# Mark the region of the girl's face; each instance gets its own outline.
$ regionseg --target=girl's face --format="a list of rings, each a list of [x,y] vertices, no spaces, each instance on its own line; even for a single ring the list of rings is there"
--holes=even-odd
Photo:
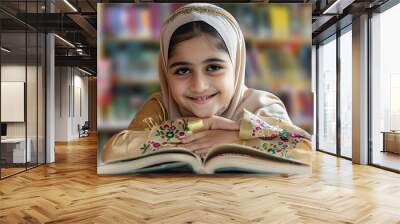
[[[181,42],[176,45],[168,60],[167,71],[167,81],[171,91],[172,96],[178,105],[195,116],[201,118],[208,117],[223,112],[229,105],[234,93],[234,71],[232,63],[228,54],[223,50],[217,48],[213,37],[207,34],[201,35]]]

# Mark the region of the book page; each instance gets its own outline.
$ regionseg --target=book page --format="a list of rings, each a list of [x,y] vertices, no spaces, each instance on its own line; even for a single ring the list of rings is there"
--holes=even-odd
[[[269,173],[271,174],[276,173],[299,174],[305,174],[311,172],[311,167],[307,165],[279,160],[275,159],[250,156],[245,154],[236,154],[227,153],[223,154],[220,154],[208,160],[203,170],[207,173],[228,172],[240,172],[263,173]]]
[[[180,154],[189,155],[195,157],[200,161],[201,161],[201,158],[196,154],[187,149],[174,146],[164,146],[166,147],[162,147],[157,151],[153,151],[142,154],[132,158],[126,160],[134,160],[152,156],[156,155],[169,154],[173,153],[175,154],[179,153]]]
[[[262,158],[280,161],[285,162],[290,162],[300,164],[304,164],[300,162],[289,158],[284,158],[270,154],[248,146],[236,144],[224,144],[211,149],[210,151],[207,155],[203,162],[204,164],[206,163],[213,158],[222,154],[240,154],[249,156],[257,158]]]
[[[100,174],[107,174],[130,173],[153,172],[158,171],[162,171],[173,170],[184,166],[189,167],[196,173],[203,173],[203,168],[201,163],[199,159],[190,154],[186,154],[181,151],[177,153],[171,152],[172,150],[167,153],[160,153],[154,154],[150,156],[139,158],[132,160],[121,161],[102,165],[98,166],[97,172]]]

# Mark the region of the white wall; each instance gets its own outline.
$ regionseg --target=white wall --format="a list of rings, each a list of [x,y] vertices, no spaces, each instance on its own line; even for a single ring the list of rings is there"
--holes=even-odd
[[[29,74],[36,74],[36,67],[32,66],[27,66],[27,68],[23,65],[19,65],[15,64],[13,65],[1,65],[1,81],[11,81],[26,82],[25,78],[26,74],[26,68],[28,73]],[[25,137],[25,122],[8,122],[7,129],[7,137]],[[27,112],[36,111],[36,88],[27,88],[27,103],[30,107]],[[31,130],[36,130],[36,113],[31,113],[27,113],[27,119],[29,123],[28,126],[28,137],[30,137],[29,134],[32,133]],[[36,86],[36,80],[31,80],[29,76],[28,77],[29,85],[33,85]],[[7,108],[1,108],[1,110],[7,110]],[[34,120],[34,124],[30,123]],[[35,131],[35,136],[37,132]]]
[[[68,110],[68,102],[69,98],[68,93],[68,88],[70,81],[69,82],[70,77],[68,75],[68,67],[56,67],[55,70],[55,141],[68,141],[68,115],[69,117]]]
[[[80,70],[74,70],[75,75],[74,76],[74,90],[73,94],[74,102],[72,125],[72,135],[77,137],[79,133],[77,128],[78,124],[83,125],[85,121],[88,121],[88,80],[87,76],[84,77],[80,75],[84,74],[78,71]],[[77,71],[79,72],[77,76]]]
[[[88,78],[81,72],[75,68],[69,67],[56,67],[56,78],[55,109],[56,130],[55,141],[67,141],[79,138],[78,128],[78,124],[83,125],[88,119]],[[81,114],[79,106],[81,106]]]

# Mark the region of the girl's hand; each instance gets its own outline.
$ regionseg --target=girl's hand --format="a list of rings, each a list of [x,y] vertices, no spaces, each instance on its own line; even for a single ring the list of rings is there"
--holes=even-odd
[[[215,130],[219,129],[224,130],[238,130],[240,129],[240,125],[239,122],[236,122],[232,120],[219,116],[214,115],[214,116],[204,119],[203,118],[203,123],[204,125],[203,130]]]
[[[206,130],[204,131],[198,132],[186,137],[182,138],[182,142],[179,146],[186,148],[198,154],[205,154],[213,147],[219,144],[227,143],[231,143],[235,141],[239,140],[239,131],[231,130]]]

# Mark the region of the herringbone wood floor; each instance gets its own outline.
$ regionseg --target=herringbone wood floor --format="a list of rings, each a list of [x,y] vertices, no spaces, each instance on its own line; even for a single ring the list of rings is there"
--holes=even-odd
[[[65,144],[56,144],[56,163],[40,167],[4,180],[0,182],[0,223],[178,223],[375,223],[400,223],[400,175],[382,170],[373,167],[354,165],[349,161],[320,153],[315,154],[313,174],[300,176],[271,176],[236,174],[209,176],[184,175],[98,176],[96,172],[96,139],[92,137]]]

